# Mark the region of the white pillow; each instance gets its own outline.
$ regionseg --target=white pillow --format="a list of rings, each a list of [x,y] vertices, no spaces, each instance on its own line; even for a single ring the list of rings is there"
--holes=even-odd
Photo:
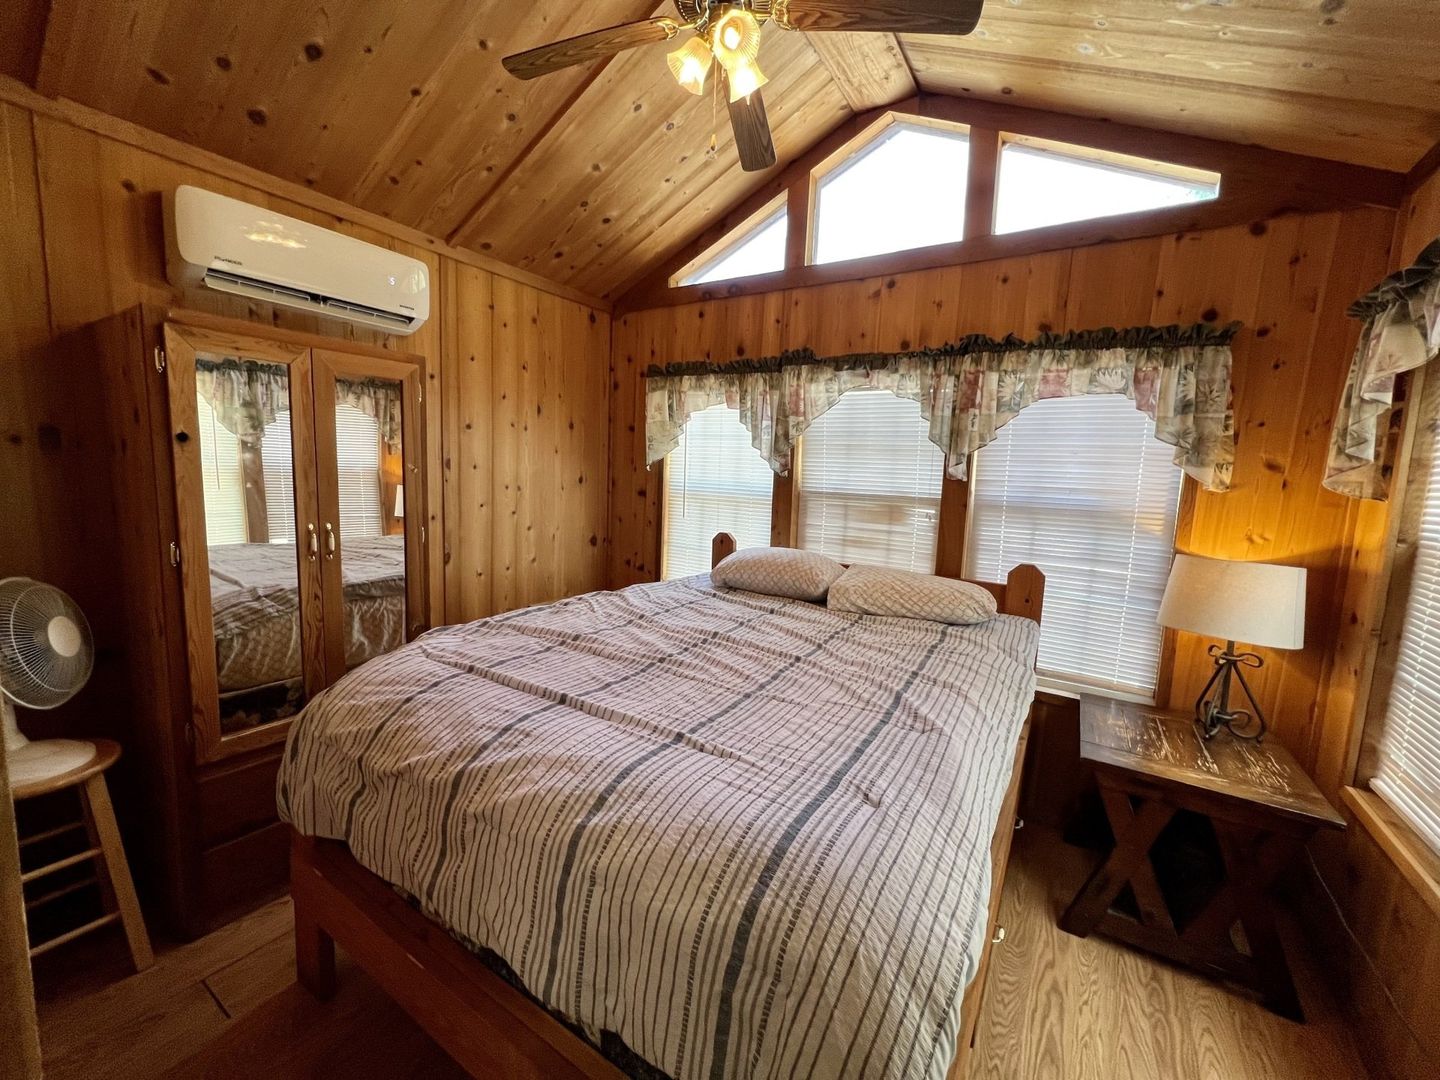
[[[899,570],[853,565],[830,587],[827,606],[834,610],[865,614],[930,620],[944,623],[962,625],[984,622],[997,614],[997,605],[994,595],[982,587],[966,581]]]
[[[831,586],[845,572],[842,565],[819,553],[792,548],[769,548],[757,547],[734,552],[719,563],[711,572],[712,584],[774,596],[817,602],[822,602]]]

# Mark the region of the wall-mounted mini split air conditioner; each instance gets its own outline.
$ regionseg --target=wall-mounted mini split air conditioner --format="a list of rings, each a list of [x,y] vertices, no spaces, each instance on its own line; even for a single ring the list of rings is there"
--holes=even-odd
[[[368,326],[393,334],[412,334],[429,318],[429,268],[416,259],[277,213],[195,187],[181,185],[166,200],[167,275],[171,283],[181,288],[209,288]]]

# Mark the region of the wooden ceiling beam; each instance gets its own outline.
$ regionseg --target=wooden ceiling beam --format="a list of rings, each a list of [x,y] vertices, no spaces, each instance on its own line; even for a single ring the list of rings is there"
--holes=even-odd
[[[852,109],[857,113],[904,100],[918,94],[918,86],[896,35],[889,33],[828,32],[809,35],[807,39],[828,69]]]
[[[1285,214],[1370,205],[1392,210],[1401,207],[1406,188],[1406,175],[1254,147],[964,98],[922,94],[912,99],[856,116],[786,166],[780,174],[736,204],[709,229],[615,291],[617,312],[845,280],[1152,235],[1260,221]],[[820,266],[791,266],[782,272],[710,285],[671,288],[670,281],[678,269],[691,263],[783,191],[791,192],[791,208],[805,206],[807,219],[797,226],[809,228],[811,176],[888,114],[953,122],[990,137],[996,132],[1030,136],[1221,173],[1221,197],[1211,202],[1081,222],[1003,236],[977,235],[973,222],[966,241]]]

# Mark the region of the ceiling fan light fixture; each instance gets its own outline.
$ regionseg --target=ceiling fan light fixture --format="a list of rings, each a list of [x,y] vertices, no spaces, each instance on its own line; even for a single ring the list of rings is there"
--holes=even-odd
[[[696,36],[689,39],[678,49],[668,54],[667,59],[671,72],[680,86],[695,95],[703,95],[705,82],[713,61],[713,56],[709,47],[703,38]]]
[[[747,60],[738,62],[727,70],[729,89],[729,101],[733,103],[742,100],[768,83],[768,78],[754,61]]]
[[[742,62],[754,62],[760,46],[761,30],[759,23],[751,12],[744,8],[732,7],[727,10],[712,24],[710,37],[712,50],[728,71],[733,71],[736,65]]]

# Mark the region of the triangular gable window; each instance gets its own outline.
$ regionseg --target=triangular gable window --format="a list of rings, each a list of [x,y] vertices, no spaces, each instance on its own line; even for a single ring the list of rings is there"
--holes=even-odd
[[[963,240],[970,139],[964,130],[895,120],[819,179],[816,194],[813,264],[823,264]]]
[[[675,285],[698,285],[784,270],[788,223],[787,204],[782,197],[768,206],[754,219],[743,224],[680,272],[673,281]]]
[[[1219,196],[1220,174],[1131,156],[1091,150],[1083,147],[1006,135],[1001,151],[996,201],[995,234],[1004,234],[1072,222],[1211,200]]]

